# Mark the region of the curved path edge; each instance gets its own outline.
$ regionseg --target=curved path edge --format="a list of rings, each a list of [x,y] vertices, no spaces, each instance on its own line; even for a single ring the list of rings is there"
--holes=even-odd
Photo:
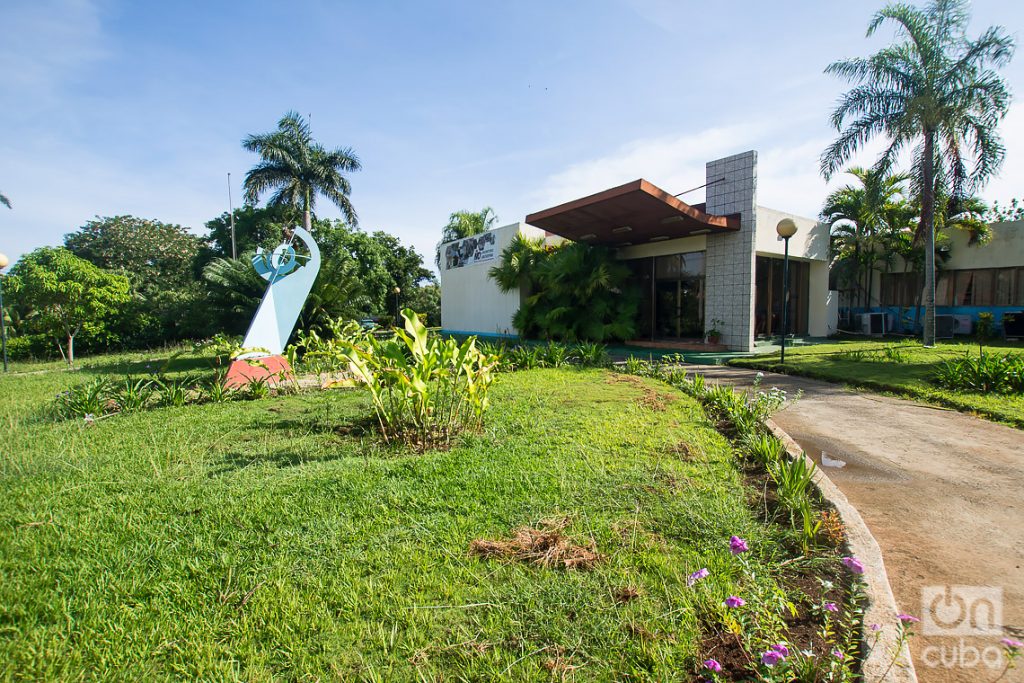
[[[839,514],[846,529],[848,545],[851,551],[865,566],[864,580],[867,603],[863,617],[861,639],[863,648],[869,648],[862,662],[863,679],[868,683],[917,683],[917,677],[906,641],[899,643],[897,614],[898,609],[885,567],[880,547],[861,516],[845,495],[819,467],[815,467],[814,482],[822,496]],[[765,424],[783,444],[793,458],[804,458],[810,465],[814,465],[794,439],[769,418]],[[881,629],[877,632],[869,630],[872,624],[880,625]]]

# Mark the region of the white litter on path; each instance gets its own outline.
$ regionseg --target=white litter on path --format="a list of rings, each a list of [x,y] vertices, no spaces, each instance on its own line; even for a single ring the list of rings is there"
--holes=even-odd
[[[826,452],[822,450],[821,459],[821,463],[823,467],[843,468],[847,463],[842,460],[830,458]]]

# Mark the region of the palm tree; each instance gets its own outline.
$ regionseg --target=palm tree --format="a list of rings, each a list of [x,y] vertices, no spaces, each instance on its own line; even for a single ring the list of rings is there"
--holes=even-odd
[[[477,212],[462,210],[454,212],[450,216],[448,224],[444,227],[442,235],[442,243],[448,242],[483,233],[492,228],[499,218],[491,207],[484,207],[481,211]]]
[[[11,202],[9,200],[4,194],[0,193],[0,203],[10,209],[12,208]]]
[[[900,154],[912,149],[914,161],[913,178],[922,200],[921,229],[926,240],[924,345],[935,345],[935,229],[936,190],[948,186],[952,197],[966,197],[978,188],[999,168],[1005,152],[997,131],[998,124],[1006,115],[1011,97],[1006,84],[993,68],[1005,65],[1012,57],[1015,41],[1000,27],[990,27],[976,40],[966,38],[969,8],[967,0],[933,0],[923,9],[899,3],[887,5],[873,17],[866,32],[869,37],[885,22],[894,22],[903,40],[868,57],[843,60],[832,63],[825,71],[856,85],[841,97],[831,119],[840,135],[821,155],[821,171],[827,180],[870,140],[881,134],[889,144],[873,167],[882,173],[892,168]]]
[[[901,215],[900,207],[906,204],[903,187],[909,177],[904,174],[892,175],[858,167],[851,167],[846,171],[859,181],[859,185],[847,185],[832,192],[825,200],[820,217],[831,226],[830,248],[832,257],[841,270],[848,270],[848,279],[853,282],[859,300],[870,309],[874,269],[879,260],[885,262],[889,256],[887,238],[895,226],[891,225],[895,217]]]
[[[350,201],[351,186],[344,174],[360,170],[361,164],[351,147],[328,150],[313,140],[308,122],[295,112],[288,112],[278,123],[277,130],[264,134],[248,136],[242,143],[245,149],[259,154],[262,160],[247,173],[244,183],[246,201],[253,204],[257,203],[261,194],[271,190],[275,191],[268,204],[272,206],[290,206],[303,209],[305,230],[311,231],[311,212],[315,205],[317,194],[323,195],[340,209],[350,225],[357,225],[357,215]]]

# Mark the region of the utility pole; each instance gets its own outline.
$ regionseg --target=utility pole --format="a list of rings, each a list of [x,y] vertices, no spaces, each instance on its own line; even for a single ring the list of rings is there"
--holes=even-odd
[[[229,205],[230,228],[231,234],[231,243],[232,259],[237,259],[235,224],[233,212],[233,208],[231,188],[231,174],[229,171],[227,174],[228,185]]]

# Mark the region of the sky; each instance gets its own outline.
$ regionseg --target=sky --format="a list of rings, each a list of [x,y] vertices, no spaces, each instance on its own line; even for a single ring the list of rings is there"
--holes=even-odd
[[[327,147],[352,147],[364,168],[350,177],[361,228],[391,232],[418,249],[427,263],[451,212],[492,206],[505,225],[529,213],[642,177],[675,194],[704,183],[704,162],[754,148],[759,152],[758,204],[815,217],[829,188],[848,182],[840,176],[827,185],[818,174],[818,155],[834,136],[828,114],[845,85],[822,71],[833,60],[868,54],[893,38],[890,28],[865,39],[868,18],[884,3],[860,0],[688,2],[680,0],[360,1],[132,2],[117,0],[4,0],[0,9],[0,190],[13,203],[13,211],[0,207],[0,250],[13,260],[36,247],[56,244],[93,217],[130,214],[188,226],[202,235],[204,223],[228,209],[228,172],[235,205],[240,204],[244,174],[258,159],[239,144],[247,134],[270,131],[289,109],[310,116],[314,136]],[[1024,100],[1014,104],[1001,129],[1008,155],[1002,171],[981,194],[992,201],[1024,196]],[[997,23],[1019,38],[1024,27],[1024,3],[976,0],[971,33]],[[1002,71],[1014,93],[1024,93],[1024,53]],[[317,214],[340,218],[338,210],[321,198]],[[857,161],[869,165],[879,147],[873,145]],[[704,200],[699,191],[682,197],[691,204]]]

